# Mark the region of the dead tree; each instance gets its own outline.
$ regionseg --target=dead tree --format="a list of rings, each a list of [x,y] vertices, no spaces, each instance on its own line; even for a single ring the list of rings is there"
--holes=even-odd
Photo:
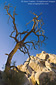
[[[40,46],[40,44],[44,43],[44,42],[47,37],[44,35],[44,30],[42,29],[42,27],[44,23],[43,22],[42,18],[40,20],[39,17],[41,16],[41,14],[40,15],[38,15],[33,12],[33,13],[31,12],[35,17],[33,17],[33,19],[29,23],[25,24],[27,25],[30,24],[31,22],[33,22],[33,25],[30,31],[29,30],[23,31],[23,32],[18,32],[18,29],[17,30],[16,23],[15,23],[15,15],[18,15],[15,13],[15,8],[14,8],[13,15],[10,12],[9,10],[11,6],[10,6],[10,4],[7,5],[6,4],[4,8],[6,9],[7,14],[9,16],[9,18],[11,18],[12,19],[12,23],[13,23],[13,30],[10,35],[11,38],[13,38],[15,40],[16,44],[14,48],[8,55],[7,61],[5,66],[5,72],[8,72],[10,69],[11,66],[10,65],[11,64],[11,60],[12,60],[13,55],[17,52],[18,48],[21,52],[23,52],[24,54],[28,54],[29,57],[30,57],[30,54],[29,54],[29,48],[32,46],[32,48],[34,48],[35,50],[36,46]],[[37,37],[37,40],[36,41],[30,40],[29,41],[26,41],[27,37],[32,33],[33,33],[33,35],[35,35]],[[23,39],[21,38],[23,34],[24,36]],[[13,36],[13,33],[15,33],[15,35]],[[41,37],[42,37],[42,40]],[[7,54],[6,54],[7,55]],[[30,58],[29,59],[30,59]]]

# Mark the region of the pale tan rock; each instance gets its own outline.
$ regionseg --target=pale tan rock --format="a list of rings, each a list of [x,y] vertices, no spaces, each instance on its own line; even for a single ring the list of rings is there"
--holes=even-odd
[[[17,66],[17,67],[20,71],[21,69],[23,65],[21,65],[23,64]]]
[[[40,68],[41,72],[43,68],[42,64],[37,64],[36,62],[32,61],[30,61],[29,65],[36,73]]]
[[[45,51],[42,51],[42,53],[39,54],[36,54],[35,58],[34,56],[30,56],[30,59],[28,58],[27,61],[29,61],[29,65],[28,62],[25,62],[24,65],[22,65],[18,67],[21,71],[26,72],[25,76],[26,75],[26,77],[28,78],[29,81],[28,83],[26,82],[26,84],[25,85],[27,85],[27,84],[30,83],[29,85],[35,85],[36,81],[38,84],[40,83],[40,85],[43,85],[43,84],[46,85],[46,83],[45,83],[47,81],[49,82],[48,79],[50,80],[50,83],[55,80],[56,77],[56,55],[53,54],[48,54],[48,53],[46,53]],[[30,60],[30,61],[29,60]],[[30,75],[30,76],[29,76]],[[46,79],[47,79],[47,80]],[[44,83],[43,82],[44,82]],[[56,83],[55,84],[56,84]]]
[[[51,62],[49,63],[55,63],[56,65],[56,55],[53,54],[49,54],[49,59],[47,59]]]
[[[35,78],[35,74],[33,70],[32,73],[32,74],[30,78],[32,83],[32,85],[35,85],[35,81],[36,83]]]
[[[30,61],[29,66],[33,69],[35,70],[33,71],[37,71],[38,67],[36,63],[34,61]]]
[[[45,54],[47,52],[43,51],[42,50],[42,54]]]
[[[49,57],[48,53],[42,53],[38,55],[37,53],[36,57],[39,57],[41,59],[47,60]]]
[[[35,75],[35,82],[36,80],[39,85],[39,77],[42,72],[43,71],[38,70],[38,71]]]
[[[50,63],[47,61],[45,63],[46,68],[48,68],[51,72],[51,67],[52,67]]]

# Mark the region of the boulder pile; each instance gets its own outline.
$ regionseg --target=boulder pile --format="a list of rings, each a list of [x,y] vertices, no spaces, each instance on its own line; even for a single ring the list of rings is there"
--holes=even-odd
[[[25,76],[26,76],[28,80],[27,82],[26,80],[24,85],[56,85],[56,55],[54,54],[49,54],[43,51],[41,52],[43,53],[37,54],[35,55],[37,56],[30,56],[30,58],[28,58],[24,64],[25,65],[19,65],[17,66],[20,71],[25,72]]]

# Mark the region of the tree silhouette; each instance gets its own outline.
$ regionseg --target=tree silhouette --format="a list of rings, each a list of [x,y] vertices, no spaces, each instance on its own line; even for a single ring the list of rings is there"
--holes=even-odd
[[[42,14],[38,15],[33,12],[34,13],[30,12],[36,17],[32,17],[34,18],[28,23],[25,25],[31,24],[29,23],[33,22],[33,25],[30,31],[28,30],[22,32],[18,32],[18,30],[16,26],[15,19],[15,15],[17,15],[15,11],[16,7],[14,8],[13,15],[10,13],[10,7],[13,7],[11,6],[10,5],[11,4],[5,5],[4,9],[5,7],[7,14],[9,16],[9,20],[11,17],[13,25],[13,30],[10,35],[10,37],[14,39],[16,43],[16,44],[13,50],[8,54],[5,55],[8,55],[7,61],[5,67],[5,71],[8,72],[9,71],[11,67],[12,67],[14,66],[10,66],[13,55],[17,52],[18,49],[25,54],[28,54],[29,58],[30,61],[30,55],[29,50],[32,45],[32,48],[36,49],[36,46],[39,46],[40,48],[40,44],[44,43],[45,39],[47,38],[44,34],[44,29],[43,31],[42,27],[44,24],[42,18],[41,19],[39,18],[41,15]],[[33,33],[33,36],[37,37],[37,39],[33,41],[33,39],[29,40],[30,41],[26,41],[27,37],[32,33]],[[13,33],[15,33],[14,37],[13,34]],[[22,37],[23,34],[23,39]]]

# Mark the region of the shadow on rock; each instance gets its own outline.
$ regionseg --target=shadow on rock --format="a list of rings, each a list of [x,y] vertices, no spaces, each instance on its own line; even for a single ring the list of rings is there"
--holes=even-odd
[[[56,85],[56,80],[55,76],[56,76],[54,72],[45,72],[41,73],[41,75],[39,77],[39,85]]]
[[[8,75],[4,72],[1,73],[0,76],[2,76],[2,79],[0,79],[0,85],[28,85],[29,83],[29,81],[25,75],[25,73],[21,72],[17,72],[13,70],[11,70]]]

